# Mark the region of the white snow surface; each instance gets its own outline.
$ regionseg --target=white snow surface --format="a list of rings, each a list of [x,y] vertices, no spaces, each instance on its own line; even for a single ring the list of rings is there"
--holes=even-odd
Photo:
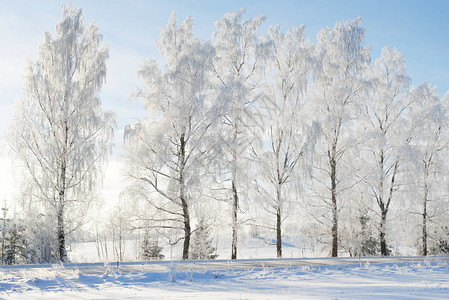
[[[443,261],[437,258],[427,259],[421,262],[397,262],[369,263],[363,262],[340,265],[345,258],[323,260],[330,265],[317,265],[318,260],[314,260],[314,265],[279,267],[264,267],[233,269],[221,269],[207,268],[207,261],[203,261],[205,268],[186,269],[180,267],[185,262],[158,262],[148,264],[155,266],[154,271],[142,267],[141,271],[126,272],[118,270],[114,264],[85,264],[17,266],[5,266],[0,268],[0,297],[7,299],[189,299],[444,299],[449,297],[449,264],[446,257]],[[128,263],[135,266],[139,263]],[[338,264],[332,266],[332,261]]]

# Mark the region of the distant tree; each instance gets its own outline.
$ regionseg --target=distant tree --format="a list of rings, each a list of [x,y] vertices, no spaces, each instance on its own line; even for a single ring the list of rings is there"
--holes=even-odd
[[[230,200],[232,209],[232,234],[231,259],[237,259],[238,213],[240,206],[239,194],[244,183],[243,158],[248,149],[251,135],[248,129],[253,116],[251,110],[260,95],[258,87],[263,74],[264,61],[268,53],[268,44],[261,41],[258,31],[265,18],[259,16],[245,21],[241,20],[246,10],[242,9],[240,11],[227,13],[222,19],[215,21],[216,30],[213,34],[213,42],[216,53],[214,57],[213,66],[215,72],[218,100],[222,108],[222,118],[223,130],[222,135],[226,137],[223,146],[222,162],[227,173],[226,181],[229,182],[231,194]]]
[[[112,240],[113,253],[114,253],[118,261],[123,261],[126,245],[126,237],[130,232],[129,218],[125,213],[125,209],[123,208],[123,204],[119,202],[113,209],[110,215],[108,224],[107,228]],[[106,244],[104,247],[107,248]]]
[[[54,228],[54,216],[42,214],[38,212],[31,212],[29,211],[24,214],[25,233],[27,246],[27,263],[53,263],[59,261],[58,240],[55,238],[56,234],[56,228]]]
[[[289,189],[293,189],[289,184],[295,181],[294,172],[312,148],[318,132],[317,125],[307,121],[305,98],[308,82],[312,74],[314,64],[312,56],[314,49],[313,45],[304,39],[304,26],[294,28],[282,34],[279,25],[270,27],[268,31],[268,38],[270,46],[270,56],[266,64],[266,73],[264,82],[261,86],[264,99],[263,104],[258,105],[261,116],[255,131],[256,138],[250,147],[250,156],[255,163],[254,174],[250,176],[256,181],[259,201],[265,213],[275,217],[274,226],[269,226],[276,231],[276,247],[277,257],[282,258],[282,223],[287,216],[289,211],[293,208],[292,193],[288,193]]]
[[[356,212],[349,210],[350,214],[349,220],[346,220],[341,237],[341,242],[342,248],[348,251],[351,256],[376,256],[380,251],[380,245],[379,241],[375,236],[374,226],[373,225],[374,221],[371,216],[369,207],[365,206],[355,207]],[[355,206],[351,204],[351,209]]]
[[[213,240],[210,236],[211,232],[210,228],[204,219],[201,218],[193,235],[193,241],[192,248],[190,256],[192,260],[205,259],[214,259],[218,256],[215,253],[216,249],[212,246]]]
[[[371,235],[371,233],[368,228],[367,224],[369,221],[369,217],[364,216],[360,216],[359,220],[361,227],[361,235],[360,246],[359,251],[355,254],[358,256],[373,256],[377,255],[379,247],[379,243],[377,239]]]
[[[95,246],[97,251],[97,255],[99,260],[109,261],[109,257],[108,240],[107,233],[104,227],[110,225],[108,224],[104,225],[103,223],[101,227],[99,223],[98,223],[96,224],[95,225],[94,236]]]
[[[417,213],[421,216],[421,254],[425,256],[428,254],[428,245],[429,233],[433,232],[431,227],[445,222],[439,217],[448,213],[447,202],[447,187],[443,183],[448,175],[446,162],[448,153],[449,137],[447,128],[449,124],[448,111],[449,107],[449,103],[447,98],[439,96],[436,88],[432,88],[427,84],[423,84],[412,92],[413,104],[411,113],[414,130],[410,143],[414,151],[411,160],[415,166],[413,174],[409,180],[410,187],[409,191],[413,191],[421,203],[419,213],[415,208],[412,212]]]
[[[381,255],[388,256],[388,249],[386,239],[387,227],[387,215],[390,210],[390,206],[400,186],[399,174],[405,159],[406,147],[410,140],[410,132],[406,132],[409,128],[405,114],[411,102],[408,92],[410,79],[406,74],[406,65],[404,57],[397,49],[387,47],[382,50],[380,58],[376,60],[375,64],[372,69],[371,85],[364,102],[365,119],[361,119],[361,123],[365,120],[364,126],[367,136],[365,145],[368,153],[363,156],[366,164],[366,176],[365,180],[369,193],[378,206],[380,219],[378,230]]]
[[[7,231],[9,223],[9,219],[8,221],[6,217],[7,215],[8,208],[5,203],[4,207],[2,209],[2,216],[0,225],[1,227],[1,251],[0,260],[2,264],[5,262],[6,252],[6,243]]]
[[[151,240],[151,238],[148,230],[146,230],[144,234],[144,235],[141,246],[141,252],[140,256],[145,260],[160,260],[164,258],[164,256],[162,253],[163,248],[159,245],[158,240]]]
[[[100,177],[103,163],[106,159],[111,143],[115,116],[111,113],[103,113],[98,95],[106,75],[105,61],[108,57],[108,49],[99,45],[102,37],[95,24],[85,28],[82,11],[70,5],[63,7],[61,22],[56,26],[56,37],[47,32],[40,48],[38,59],[28,65],[24,95],[18,106],[11,128],[10,139],[13,148],[23,163],[35,187],[34,199],[42,202],[48,214],[54,216],[58,246],[58,256],[61,261],[67,261],[66,238],[68,223],[76,216],[78,222],[83,215],[79,213],[94,196],[93,191]]]
[[[15,264],[21,262],[27,262],[27,255],[28,250],[26,238],[25,233],[25,227],[15,222],[13,222],[8,230],[8,234],[6,246],[6,253],[5,262],[8,264]]]
[[[326,209],[330,211],[330,217],[322,212],[318,213],[331,221],[331,256],[338,257],[339,225],[339,212],[341,208],[341,199],[343,192],[349,190],[355,183],[353,165],[353,159],[347,156],[357,143],[353,133],[355,121],[359,115],[360,97],[366,86],[364,76],[370,62],[369,47],[364,47],[364,30],[360,26],[361,18],[337,24],[332,28],[324,28],[317,35],[316,58],[318,64],[311,89],[309,93],[313,104],[310,113],[314,114],[321,126],[321,138],[317,144],[317,148],[313,179],[313,186]],[[327,226],[327,221],[320,217],[317,221]]]
[[[440,224],[438,229],[432,234],[436,237],[433,240],[432,246],[430,247],[429,254],[434,255],[449,255],[449,227],[446,225]]]
[[[209,82],[213,52],[213,47],[192,34],[193,20],[188,16],[180,25],[176,25],[176,14],[172,13],[166,27],[162,29],[161,38],[156,44],[166,61],[165,69],[161,70],[155,60],[147,60],[139,74],[144,79],[144,88],[138,90],[134,96],[142,100],[144,108],[154,113],[154,117],[129,126],[124,130],[127,148],[127,174],[132,183],[128,191],[134,199],[145,201],[150,208],[143,218],[151,222],[150,226],[162,229],[171,230],[176,234],[182,231],[183,248],[182,259],[188,259],[191,235],[192,205],[201,198],[201,176],[205,174],[214,151],[215,143],[210,133],[217,117],[217,110],[210,102],[210,91]]]

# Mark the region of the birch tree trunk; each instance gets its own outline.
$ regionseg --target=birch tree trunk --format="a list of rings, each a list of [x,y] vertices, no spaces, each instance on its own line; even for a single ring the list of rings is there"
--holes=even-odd
[[[236,259],[237,257],[237,247],[238,227],[238,223],[237,214],[239,202],[237,191],[234,180],[232,180],[233,203],[232,206],[232,244],[231,255],[231,259]]]
[[[236,149],[238,134],[238,129],[237,124],[233,124],[234,128],[233,144],[234,148],[232,150],[232,167],[231,165],[232,171],[232,201],[232,236],[231,255],[231,259],[237,259],[237,250],[238,228],[238,216],[239,200],[236,182],[238,161],[237,163],[237,149]]]
[[[185,161],[186,157],[185,152],[186,148],[185,137],[183,133],[180,138],[180,152],[179,156],[180,168],[179,173],[180,199],[181,203],[184,222],[184,233],[183,252],[182,259],[186,261],[189,257],[189,253],[191,233],[190,219],[189,208],[187,199],[185,182],[184,175]]]
[[[428,195],[429,189],[427,181],[429,173],[428,169],[428,165],[425,161],[424,172],[425,172],[424,176],[424,193],[423,197],[422,224],[422,254],[423,256],[427,256],[428,252],[427,245],[427,222],[428,216],[427,209]]]
[[[281,211],[279,206],[277,207],[276,218],[276,238],[277,236],[276,244],[277,256],[278,258],[282,258],[282,240],[281,221]]]
[[[64,205],[61,203],[59,206],[57,217],[57,232],[58,242],[59,260],[64,263],[67,262],[66,242],[65,238],[64,221],[64,215],[63,217],[64,211]],[[60,197],[64,198],[64,193]]]
[[[330,176],[331,184],[332,218],[332,226],[331,230],[332,234],[332,250],[331,257],[338,257],[338,217],[337,194],[337,164],[334,156],[335,155],[331,154],[330,158]],[[333,147],[332,154],[335,150],[335,147]]]

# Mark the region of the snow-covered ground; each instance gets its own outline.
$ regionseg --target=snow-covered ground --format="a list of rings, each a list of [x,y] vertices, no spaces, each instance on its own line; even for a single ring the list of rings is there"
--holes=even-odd
[[[70,245],[70,260],[75,263],[63,265],[38,265],[0,266],[0,298],[27,299],[178,299],[289,299],[293,298],[308,299],[438,299],[449,298],[449,257],[439,258],[426,258],[422,261],[415,257],[364,258],[310,258],[329,255],[316,247],[304,246],[299,242],[286,240],[283,246],[285,260],[274,259],[276,252],[275,247],[262,238],[245,235],[239,242],[239,261],[229,261],[230,241],[220,237],[215,245],[219,259],[211,261],[175,262],[171,261],[149,262],[139,262],[139,242],[131,240],[126,241],[124,257],[127,263],[122,263],[118,269],[114,261],[116,257],[111,242],[107,242],[109,257],[99,256],[95,243],[83,243]],[[167,260],[181,258],[181,249],[163,244],[164,248],[163,252]]]
[[[32,271],[30,266],[20,266],[23,270],[22,277],[10,276],[8,267],[0,269],[0,297],[16,299],[137,299],[145,298],[162,299],[287,299],[295,298],[312,299],[444,299],[449,297],[449,261],[436,259],[431,261],[369,264],[365,263],[344,265],[298,266],[275,268],[257,268],[218,270],[209,269],[193,271],[178,268],[175,262],[159,262],[166,265],[169,271],[117,272],[114,265],[102,266],[103,273],[85,272],[83,268],[77,268],[72,265],[65,267],[57,265]]]

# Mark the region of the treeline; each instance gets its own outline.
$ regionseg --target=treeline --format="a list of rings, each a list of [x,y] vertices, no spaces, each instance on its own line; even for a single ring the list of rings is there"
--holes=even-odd
[[[282,257],[282,240],[285,235],[303,236],[328,249],[330,255],[390,255],[394,244],[413,245],[422,256],[446,251],[449,238],[447,184],[448,96],[441,97],[428,82],[412,89],[404,57],[396,48],[386,47],[372,63],[369,46],[364,45],[364,33],[360,18],[321,29],[315,43],[305,38],[305,26],[299,26],[283,32],[279,26],[270,26],[265,34],[260,31],[264,17],[244,19],[244,10],[229,13],[215,22],[216,30],[208,42],[193,35],[193,21],[189,16],[179,25],[173,12],[156,45],[164,60],[163,64],[153,59],[146,60],[138,74],[145,84],[131,96],[142,103],[149,117],[125,127],[123,161],[129,187],[120,195],[125,207],[116,210],[129,229],[146,229],[166,238],[169,244],[182,243],[182,260],[201,256],[191,252],[191,235],[205,227],[228,234],[232,240],[231,259],[238,258],[238,235],[248,227],[254,233],[272,237],[276,244],[277,257]],[[48,34],[42,47],[39,60],[30,65],[25,97],[16,117],[11,136],[13,147],[26,166],[25,211],[40,211],[35,220],[51,216],[48,227],[56,228],[54,252],[61,261],[66,261],[65,235],[80,224],[83,210],[91,200],[102,162],[107,157],[115,115],[102,112],[97,95],[104,80],[107,49],[99,46],[101,38],[94,24],[84,30],[81,11],[65,6],[55,41]]]

